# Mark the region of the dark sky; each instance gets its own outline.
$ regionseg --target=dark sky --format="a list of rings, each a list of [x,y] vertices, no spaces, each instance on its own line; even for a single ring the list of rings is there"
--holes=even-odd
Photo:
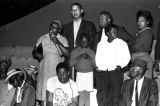
[[[20,18],[33,12],[51,3],[55,1],[56,0],[0,0],[0,26],[2,26],[15,20]]]

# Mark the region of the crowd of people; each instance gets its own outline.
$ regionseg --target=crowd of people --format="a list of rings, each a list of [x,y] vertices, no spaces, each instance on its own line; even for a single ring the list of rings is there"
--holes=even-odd
[[[153,18],[151,12],[147,10],[139,10],[136,15],[136,19],[138,31],[136,35],[129,34],[126,29],[122,26],[115,25],[111,13],[107,11],[103,11],[99,13],[98,19],[100,30],[96,32],[96,28],[93,22],[83,19],[84,10],[81,4],[77,3],[73,3],[71,6],[71,15],[73,20],[63,25],[59,19],[52,20],[49,26],[49,30],[47,34],[41,36],[37,41],[32,53],[34,58],[41,63],[40,64],[38,69],[32,65],[28,65],[28,67],[23,69],[18,68],[9,70],[8,69],[12,63],[11,59],[4,57],[0,57],[0,106],[90,106],[90,94],[95,89],[97,89],[97,100],[98,106],[160,106],[160,98],[159,100],[160,92],[160,77],[154,78],[153,71],[156,70],[157,75],[160,76],[159,66],[160,62],[159,54],[160,55],[158,46],[159,44],[160,34],[157,38],[156,51],[156,59],[153,61],[150,55],[152,49],[153,37],[154,37],[152,32]]]

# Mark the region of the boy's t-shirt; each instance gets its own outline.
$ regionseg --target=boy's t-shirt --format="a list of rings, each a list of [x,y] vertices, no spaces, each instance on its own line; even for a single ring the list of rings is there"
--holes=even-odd
[[[71,79],[66,83],[64,84],[59,81],[57,76],[54,77],[50,78],[49,78],[47,82],[47,89],[48,91],[53,93],[53,106],[65,106],[71,103],[72,103],[71,97],[72,98],[78,96],[78,91],[76,83],[72,80]]]

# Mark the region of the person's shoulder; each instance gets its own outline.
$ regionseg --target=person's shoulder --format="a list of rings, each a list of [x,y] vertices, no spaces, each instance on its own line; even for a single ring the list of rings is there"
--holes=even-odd
[[[70,52],[72,53],[79,52],[81,49],[81,47],[77,47],[75,48]]]
[[[115,40],[118,44],[122,44],[126,45],[127,43],[123,40],[119,38],[116,38]]]
[[[150,28],[148,29],[147,29],[143,31],[141,32],[146,35],[147,34],[152,34],[152,30]]]
[[[69,78],[69,82],[74,85],[76,85],[76,82],[74,80],[70,79]]]
[[[144,76],[144,80],[149,83],[152,84],[157,84],[156,80],[154,79],[149,78],[145,77]]]
[[[57,80],[58,80],[58,77],[56,76],[54,76],[48,79],[48,83],[52,82],[50,83],[52,83]]]
[[[130,79],[125,80],[123,84],[127,84],[126,85],[130,84],[133,80],[132,78]]]
[[[92,21],[88,20],[82,19],[82,22],[89,25],[94,25],[94,23]]]

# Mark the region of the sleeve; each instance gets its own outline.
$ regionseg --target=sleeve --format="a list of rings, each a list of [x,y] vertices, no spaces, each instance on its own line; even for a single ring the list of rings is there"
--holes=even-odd
[[[118,35],[119,33],[118,38],[119,38],[125,41],[128,45],[129,49],[133,46],[135,39],[130,33],[128,33],[125,27],[118,27]]]
[[[78,95],[78,89],[77,84],[73,81],[71,80],[72,87],[73,91],[73,97],[77,97]]]
[[[23,96],[24,94],[23,99],[21,103],[21,106],[29,106],[27,105],[31,106],[34,106],[35,104],[35,91],[32,91],[34,90],[30,87],[28,87],[24,90],[23,94]]]
[[[43,37],[42,35],[37,41],[36,46],[38,47],[39,44],[42,43]]]
[[[91,50],[90,49],[90,53],[88,54],[91,58],[91,62],[93,67],[95,68],[96,67],[95,58],[95,52]]]
[[[69,47],[68,42],[66,38],[62,36],[60,40],[60,41],[64,47]]]
[[[87,28],[89,28],[89,30],[88,34],[90,38],[89,46],[92,50],[93,49],[95,41],[96,32],[96,28],[94,24],[93,23],[92,21],[89,25],[91,26]]]
[[[127,106],[127,104],[125,100],[127,100],[126,97],[127,94],[126,93],[127,89],[126,91],[126,81],[125,81],[122,86],[121,92],[122,92],[121,98],[120,99],[119,106]]]
[[[121,68],[123,68],[128,65],[129,62],[131,58],[130,52],[127,43],[123,41],[123,42],[121,42],[121,45],[119,45],[119,47],[117,48],[118,52],[117,52],[117,65],[121,66]],[[118,54],[120,54],[118,55]],[[119,50],[118,49],[119,49]]]
[[[48,90],[50,92],[54,92],[54,88],[55,80],[54,81],[55,77],[52,77],[48,79],[47,82],[47,86],[46,90]]]
[[[149,98],[147,106],[157,106],[158,102],[158,89],[157,82],[154,80],[152,80],[151,84],[151,88],[149,94]]]
[[[77,64],[78,60],[77,58],[78,56],[76,50],[77,49],[75,49],[71,52],[70,57],[69,63],[71,67],[72,67]]]

